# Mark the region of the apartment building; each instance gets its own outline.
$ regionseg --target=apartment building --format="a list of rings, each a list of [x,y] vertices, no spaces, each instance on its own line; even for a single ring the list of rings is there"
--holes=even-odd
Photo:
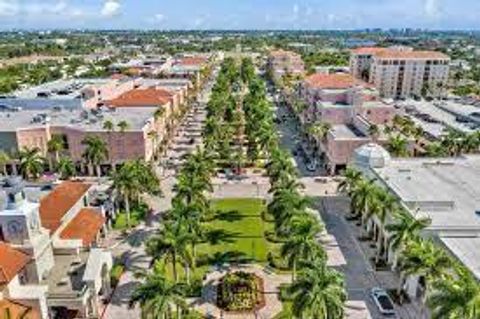
[[[383,144],[387,142],[387,137],[380,128],[392,120],[396,113],[394,106],[381,100],[377,91],[373,86],[348,74],[343,73],[323,74],[319,73],[307,77],[297,88],[297,96],[305,106],[297,115],[300,121],[304,127],[318,123],[325,123],[331,126],[325,138],[314,137],[317,151],[320,151],[326,169],[332,174],[346,167],[353,155],[355,149],[374,140]],[[380,129],[376,136],[371,136],[370,129],[374,125]]]
[[[304,63],[300,55],[294,52],[290,51],[280,50],[271,51],[268,57],[267,66],[271,73],[275,81],[280,80],[285,74],[289,74],[295,76],[302,76],[305,72],[305,68]]]
[[[27,189],[20,178],[14,177],[3,181],[1,185],[0,236],[0,308],[8,311],[12,318],[20,318],[15,315],[26,315],[26,318],[42,319],[59,318],[99,318],[104,299],[110,296],[110,271],[113,262],[111,253],[97,247],[100,236],[106,231],[104,209],[90,206],[90,193],[91,185],[80,182],[65,182],[57,186],[48,194],[27,195]]]
[[[374,85],[382,98],[398,98],[419,97],[423,96],[432,97],[443,97],[446,93],[445,89],[448,79],[450,58],[446,55],[440,52],[432,51],[416,51],[411,48],[401,47],[392,47],[388,48],[359,48],[352,51],[350,63],[352,75],[358,79],[362,79]]]

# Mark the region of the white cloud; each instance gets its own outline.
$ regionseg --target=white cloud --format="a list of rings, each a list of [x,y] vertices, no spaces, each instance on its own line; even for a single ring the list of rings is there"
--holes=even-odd
[[[440,14],[440,5],[439,0],[425,0],[424,5],[424,11],[426,16],[430,18],[437,18]]]
[[[19,7],[18,3],[14,0],[0,0],[0,16],[5,17],[13,16],[17,15],[19,11]]]
[[[103,6],[101,11],[101,15],[105,17],[112,17],[117,15],[120,14],[121,8],[121,3],[117,0],[106,0]]]
[[[165,16],[163,14],[159,13],[156,13],[154,17],[155,21],[160,22],[164,21],[165,20]]]

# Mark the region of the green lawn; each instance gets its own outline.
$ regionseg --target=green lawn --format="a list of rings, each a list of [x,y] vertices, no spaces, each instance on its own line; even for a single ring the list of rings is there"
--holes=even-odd
[[[278,252],[280,246],[269,242],[264,238],[264,231],[273,229],[273,224],[263,221],[261,214],[265,207],[262,200],[257,199],[239,198],[216,200],[212,202],[212,208],[216,211],[214,219],[204,224],[206,231],[207,242],[198,245],[197,250],[197,268],[195,269],[193,277],[200,279],[208,271],[210,267],[216,264],[243,262],[254,262],[262,264],[267,264],[267,255],[269,251]],[[167,267],[167,271],[171,276],[171,267],[169,263]],[[184,275],[181,269],[179,275]]]

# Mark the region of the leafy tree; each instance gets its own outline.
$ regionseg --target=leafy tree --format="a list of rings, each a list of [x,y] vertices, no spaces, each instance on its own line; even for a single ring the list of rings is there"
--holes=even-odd
[[[344,305],[347,298],[343,276],[339,272],[327,268],[323,259],[315,259],[312,261],[304,263],[302,269],[298,277],[287,290],[293,299],[292,310],[295,318],[327,319],[340,319],[344,318]]]
[[[83,157],[89,166],[90,167],[96,167],[97,175],[99,178],[101,174],[100,164],[106,160],[108,156],[108,151],[106,143],[99,137],[92,135],[88,135],[82,142],[85,148],[84,150]]]
[[[45,165],[45,158],[41,156],[39,148],[35,148],[29,149],[25,148],[19,152],[20,166],[20,171],[22,175],[26,180],[31,178],[36,179],[43,173]]]

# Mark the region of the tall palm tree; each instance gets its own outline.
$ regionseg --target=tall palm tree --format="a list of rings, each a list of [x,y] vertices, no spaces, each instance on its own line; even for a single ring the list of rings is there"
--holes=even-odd
[[[407,212],[403,210],[398,210],[395,215],[393,223],[386,225],[385,227],[389,235],[389,245],[397,254],[403,252],[404,246],[409,240],[418,238],[421,231],[430,225],[431,221],[430,219],[421,217],[419,218],[414,217]]]
[[[360,216],[362,219],[362,224],[365,224],[367,215],[369,214],[369,209],[373,204],[376,199],[376,195],[377,187],[374,179],[368,180],[362,179],[357,185],[352,192],[351,198],[353,210],[356,216]]]
[[[122,147],[123,148],[122,153],[124,152],[125,148],[125,140],[126,142],[125,134],[127,130],[128,130],[130,126],[128,122],[124,120],[121,120],[117,125],[118,129],[119,127],[119,132],[123,135],[124,135],[122,139],[123,140]]]
[[[287,290],[293,299],[292,307],[292,311],[295,318],[324,319],[344,319],[344,305],[347,298],[343,276],[338,272],[327,267],[324,260],[316,259],[310,262],[303,263],[303,267],[298,277]]]
[[[55,164],[59,163],[60,156],[60,152],[65,149],[64,148],[64,142],[61,136],[56,134],[52,135],[51,139],[47,142],[47,147],[49,152],[53,154],[54,154],[55,160]],[[54,166],[50,165],[50,169],[54,168],[52,167]]]
[[[480,285],[477,280],[473,277],[469,271],[462,266],[456,266],[455,271],[454,278],[442,280],[435,280],[432,286],[432,292],[428,298],[428,305],[430,306],[432,319],[448,319],[453,318],[472,319],[476,319],[480,318]]]
[[[66,157],[61,157],[58,162],[57,165],[57,171],[60,175],[61,179],[65,180],[70,178],[76,174],[76,170],[75,165],[71,159],[72,158]]]
[[[8,176],[7,167],[7,165],[11,160],[10,156],[4,151],[0,151],[0,166],[2,167],[2,171],[4,176]]]
[[[343,175],[345,179],[341,181],[338,186],[338,190],[339,192],[348,194],[350,196],[352,191],[360,181],[362,178],[362,173],[357,170],[350,167],[348,167],[345,171]]]
[[[131,296],[129,305],[132,307],[136,304],[140,304],[142,319],[171,319],[173,312],[172,306],[176,306],[177,318],[180,318],[182,310],[180,309],[185,308],[185,286],[179,283],[173,283],[169,282],[158,265],[156,265],[152,273],[142,275],[144,281],[137,287],[136,287]]]
[[[112,138],[112,134],[114,131],[115,127],[114,123],[110,120],[106,120],[103,124],[103,129],[107,132],[108,138],[109,155],[110,165],[113,171],[115,169],[115,165],[113,161],[113,152],[112,148],[113,148]]]
[[[186,277],[189,281],[189,270],[193,263],[193,257],[189,247],[191,240],[190,234],[189,234],[181,227],[176,227],[178,225],[166,224],[164,229],[157,235],[147,241],[146,252],[156,261],[164,258],[167,261],[171,263],[175,282],[178,282],[177,262],[184,265],[186,272]]]
[[[322,230],[322,228],[312,215],[303,215],[293,220],[288,239],[282,246],[280,252],[282,257],[287,259],[289,265],[292,269],[292,281],[295,279],[297,268],[299,261],[307,261],[316,258],[325,258],[325,253],[322,249],[317,240],[316,237]]]
[[[100,177],[101,173],[100,164],[105,161],[108,157],[108,149],[106,144],[100,137],[92,135],[87,135],[81,144],[85,146],[83,156],[90,168],[96,167],[97,176]]]
[[[423,298],[427,297],[427,292],[431,290],[431,284],[437,280],[442,280],[446,278],[452,264],[452,261],[446,253],[444,249],[437,247],[431,240],[418,239],[414,240],[410,240],[406,245],[401,256],[400,265],[399,269],[402,275],[401,286],[399,286],[399,290],[404,286],[404,278],[407,276],[414,275],[425,278],[426,288],[422,297]]]
[[[45,158],[41,156],[39,148],[35,148],[29,149],[25,148],[19,152],[20,166],[20,170],[23,177],[27,179],[31,178],[36,179],[43,173],[45,164]]]

